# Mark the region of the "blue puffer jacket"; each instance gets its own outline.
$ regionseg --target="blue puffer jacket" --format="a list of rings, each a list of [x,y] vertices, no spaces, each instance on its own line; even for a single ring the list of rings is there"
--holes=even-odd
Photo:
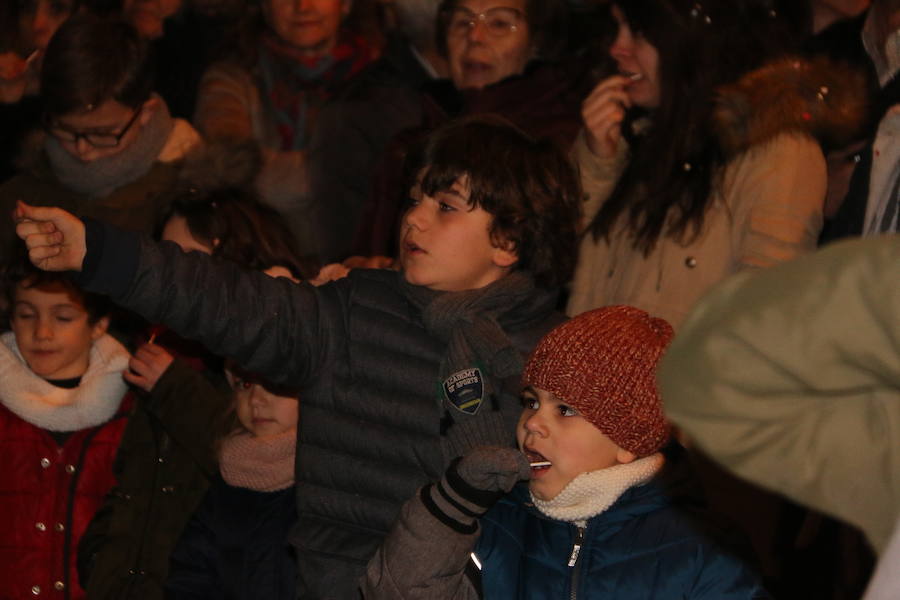
[[[671,462],[649,484],[629,489],[606,511],[589,520],[585,529],[580,531],[575,525],[551,519],[539,512],[531,502],[527,486],[521,483],[481,519],[482,532],[475,553],[483,564],[482,583],[485,599],[576,599],[580,600],[705,599],[714,600],[770,598],[746,563],[727,550],[722,531],[691,495],[692,481],[687,472]]]

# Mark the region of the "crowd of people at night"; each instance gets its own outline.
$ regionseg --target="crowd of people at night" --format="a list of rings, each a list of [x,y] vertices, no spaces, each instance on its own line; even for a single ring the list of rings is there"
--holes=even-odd
[[[7,0],[0,11],[0,600],[370,599],[890,600],[900,592],[900,0]]]

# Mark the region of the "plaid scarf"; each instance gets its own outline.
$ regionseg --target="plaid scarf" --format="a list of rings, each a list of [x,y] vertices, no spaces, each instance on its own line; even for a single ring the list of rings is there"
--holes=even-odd
[[[261,39],[257,68],[260,78],[262,95],[275,119],[277,129],[281,139],[281,149],[285,151],[303,150],[308,146],[318,111],[340,86],[377,57],[377,49],[373,47],[362,37],[346,35],[341,38],[329,54],[313,58],[303,56],[293,47],[283,42],[274,33],[266,32]]]

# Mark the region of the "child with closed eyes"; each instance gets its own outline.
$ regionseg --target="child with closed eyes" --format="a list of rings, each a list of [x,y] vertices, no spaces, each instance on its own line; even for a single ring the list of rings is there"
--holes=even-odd
[[[75,574],[75,550],[95,512],[101,507],[105,493],[115,484],[113,462],[135,400],[120,375],[130,359],[128,351],[108,333],[111,304],[103,297],[85,292],[61,274],[42,272],[31,265],[22,252],[12,251],[0,272],[0,288],[10,308],[9,331],[0,335],[0,579],[3,599],[21,600],[47,594],[74,600],[87,598]]]
[[[481,447],[453,462],[439,483],[426,486],[402,509],[401,518],[370,563],[362,587],[365,598],[479,598],[562,598],[615,599],[654,598],[770,598],[749,567],[728,548],[723,530],[709,519],[694,492],[696,486],[678,446],[664,446],[670,436],[656,384],[656,365],[673,335],[669,323],[630,306],[611,306],[581,314],[557,327],[538,343],[523,371],[523,409],[516,431],[518,449]]]

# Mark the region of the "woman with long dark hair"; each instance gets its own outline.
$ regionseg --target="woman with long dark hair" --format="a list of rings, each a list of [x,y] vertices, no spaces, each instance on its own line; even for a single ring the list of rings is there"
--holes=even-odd
[[[783,49],[773,40],[788,40],[773,3],[762,0],[619,0],[610,7],[620,30],[610,50],[619,72],[601,81],[583,104],[584,129],[573,149],[588,197],[586,208],[587,225],[568,309],[571,315],[608,304],[630,303],[667,319],[677,327],[698,298],[711,286],[739,268],[769,266],[814,249],[821,224],[827,172],[819,143],[844,134],[862,111],[845,72],[783,56]]]

